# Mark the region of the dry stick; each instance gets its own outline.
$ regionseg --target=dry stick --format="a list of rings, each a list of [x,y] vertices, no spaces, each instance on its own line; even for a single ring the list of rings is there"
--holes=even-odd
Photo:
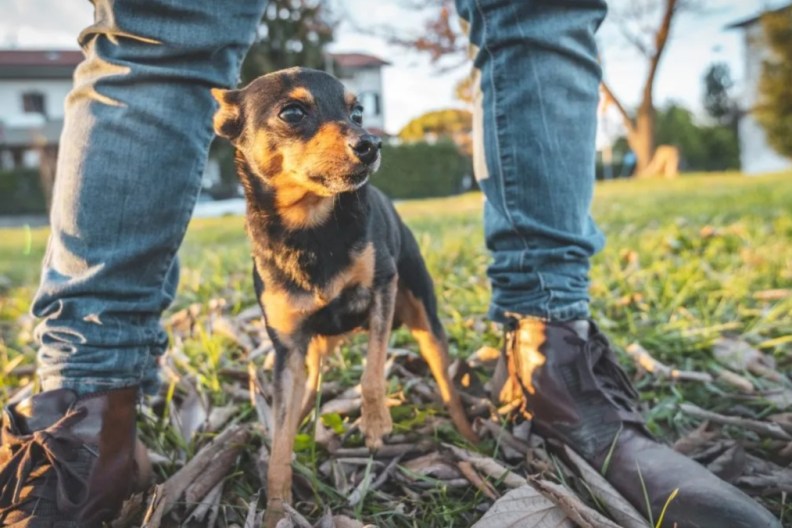
[[[403,455],[418,453],[425,453],[432,449],[432,443],[422,441],[416,444],[386,444],[381,447],[373,454],[367,447],[353,448],[343,448],[336,450],[333,454],[334,458],[348,458],[367,457],[371,455],[377,458],[391,458]]]
[[[384,484],[404,455],[400,454],[391,461],[374,481],[371,482],[371,473],[365,478],[361,482],[350,495],[348,501],[348,506],[353,507],[356,505],[370,492],[376,490]],[[367,485],[369,481],[371,484]]]
[[[718,371],[718,380],[735,388],[741,392],[749,394],[754,392],[754,387],[751,381],[744,377],[725,368]]]
[[[184,493],[185,500],[188,504],[198,502],[210,492],[228,473],[239,453],[239,449],[230,449],[221,452],[208,463],[208,464],[187,488]]]
[[[224,482],[221,481],[203,498],[186,520],[185,524],[192,520],[199,521],[203,521],[204,518],[221,499]],[[211,526],[208,523],[207,526]]]
[[[620,528],[620,526],[585,504],[574,494],[562,486],[548,481],[532,478],[530,484],[536,489],[562,509],[571,520],[582,528]]]
[[[470,462],[462,460],[457,461],[457,466],[466,479],[485,495],[493,501],[497,500],[499,496],[493,486],[488,482],[481,478],[475,470]]]
[[[226,429],[209,444],[203,448],[179,470],[175,473],[164,483],[156,486],[141,528],[159,528],[163,515],[167,513],[190,485],[202,474],[213,459],[223,456],[226,452],[231,451],[238,454],[249,438],[249,428],[239,425],[235,425]],[[221,479],[226,475],[215,473],[214,478]],[[207,489],[213,488],[216,481]]]
[[[251,403],[255,408],[257,412],[258,419],[264,430],[264,436],[270,439],[274,427],[274,423],[271,410],[264,397],[264,391],[257,374],[255,365],[251,362],[248,364],[249,384],[249,391]]]
[[[442,445],[451,450],[456,457],[464,461],[470,462],[477,469],[488,476],[496,480],[501,480],[508,488],[517,488],[525,485],[529,482],[526,479],[511,471],[492,458],[480,455],[470,451],[445,443]]]
[[[684,412],[694,417],[726,425],[732,425],[753,431],[761,435],[780,440],[788,441],[792,441],[792,436],[781,428],[778,424],[724,415],[702,409],[695,405],[688,403],[683,403],[679,406]]]
[[[648,372],[663,378],[684,381],[696,381],[708,383],[713,381],[713,377],[708,373],[692,371],[684,371],[675,369],[664,364],[654,358],[643,346],[638,343],[633,343],[626,348],[627,354],[639,365]]]

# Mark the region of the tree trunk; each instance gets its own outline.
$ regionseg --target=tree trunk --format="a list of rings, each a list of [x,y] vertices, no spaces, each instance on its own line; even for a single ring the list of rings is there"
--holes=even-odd
[[[649,176],[644,173],[651,162],[655,152],[654,137],[654,111],[650,100],[650,105],[642,104],[636,116],[633,129],[628,132],[628,142],[630,147],[636,156],[636,167],[635,174],[639,177]]]

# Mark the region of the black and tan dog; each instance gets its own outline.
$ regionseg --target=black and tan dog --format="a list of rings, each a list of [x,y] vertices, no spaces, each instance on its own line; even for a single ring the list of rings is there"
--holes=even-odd
[[[220,106],[213,121],[216,133],[231,140],[236,149],[237,167],[247,198],[247,229],[252,242],[255,288],[276,353],[274,381],[275,428],[268,478],[268,523],[274,522],[282,502],[291,500],[291,460],[294,437],[299,423],[314,399],[322,357],[331,352],[344,335],[361,328],[369,330],[369,346],[362,382],[362,415],[360,427],[370,449],[378,448],[393,426],[385,400],[384,364],[391,328],[403,323],[410,328],[437,382],[441,396],[461,434],[473,442],[476,438],[448,374],[447,340],[438,316],[433,286],[415,240],[385,196],[366,182],[380,164],[380,140],[362,128],[362,109],[355,98],[331,75],[315,70],[296,68],[265,75],[239,90],[212,90]]]

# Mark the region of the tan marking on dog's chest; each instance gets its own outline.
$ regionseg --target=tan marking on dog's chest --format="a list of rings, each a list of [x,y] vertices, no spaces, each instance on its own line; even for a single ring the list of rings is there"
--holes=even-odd
[[[265,269],[259,268],[264,282],[264,291],[261,298],[261,302],[265,308],[267,324],[280,334],[286,336],[293,334],[305,318],[326,306],[344,290],[348,287],[358,285],[369,288],[373,285],[375,256],[374,244],[368,243],[366,247],[355,255],[350,266],[340,272],[324,287],[310,292],[300,293],[291,293],[277,287],[269,276]]]

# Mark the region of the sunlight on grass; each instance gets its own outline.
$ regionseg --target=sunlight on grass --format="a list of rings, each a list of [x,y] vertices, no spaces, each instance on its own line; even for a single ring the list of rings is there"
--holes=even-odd
[[[608,247],[594,259],[591,275],[592,313],[619,349],[637,340],[657,359],[680,369],[714,372],[712,342],[725,333],[734,334],[774,356],[782,373],[792,367],[792,173],[753,178],[733,174],[688,176],[677,180],[613,181],[597,185],[593,213],[608,238]],[[434,280],[453,355],[466,357],[483,345],[500,346],[500,330],[485,319],[489,292],[486,270],[490,258],[484,245],[481,221],[482,195],[473,192],[459,197],[402,202],[397,207],[416,235]],[[233,314],[255,303],[250,275],[251,261],[242,217],[193,220],[180,253],[182,265],[180,291],[170,312],[197,303],[203,306],[220,297]],[[33,364],[32,321],[25,315],[38,280],[40,262],[46,247],[47,229],[0,229],[0,401],[30,378],[7,375],[13,369]],[[638,383],[651,431],[669,440],[694,423],[677,408],[685,400],[715,411],[737,403],[733,390],[715,383],[679,384],[657,383],[647,376]],[[245,370],[242,354],[225,338],[199,332],[178,345],[177,367],[197,379],[199,388],[218,404],[230,403],[224,378],[230,357],[236,369]],[[404,498],[426,527],[448,526],[462,518],[476,519],[477,490],[440,488],[426,491],[436,499],[430,504]],[[327,380],[348,388],[359,380],[364,341],[353,341],[328,360]],[[159,451],[184,442],[162,417],[144,422],[144,435]],[[389,526],[413,526],[400,512],[383,511],[374,498],[359,502],[357,511],[369,521]],[[407,431],[432,418],[434,408],[394,407],[395,431]],[[310,472],[320,462],[309,430],[302,430],[304,447],[298,451],[298,471]],[[324,483],[317,483],[320,503],[335,507],[346,499]],[[228,491],[247,498],[256,492],[255,479],[238,478]],[[406,333],[399,330],[393,338],[394,345],[417,350]],[[754,401],[738,403],[759,413],[769,412],[769,406]],[[326,425],[342,431],[350,425],[331,415]],[[494,443],[482,442],[481,451],[498,449]],[[454,439],[452,431],[440,431],[443,440]],[[391,391],[405,390],[391,379]],[[353,434],[346,441],[360,442],[359,435]],[[245,403],[242,413],[256,413]]]

